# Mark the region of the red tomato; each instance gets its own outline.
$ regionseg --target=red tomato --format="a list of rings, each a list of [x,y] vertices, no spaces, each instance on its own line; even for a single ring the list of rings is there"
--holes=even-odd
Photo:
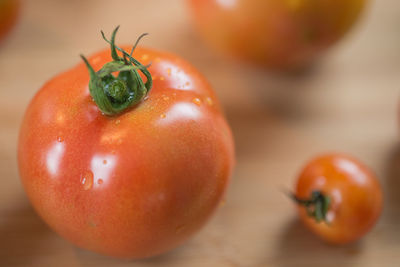
[[[318,55],[340,39],[351,27],[359,16],[367,0],[326,0],[322,1],[300,0],[188,0],[194,21],[199,31],[206,40],[220,50],[225,51],[238,57],[273,68],[291,68],[304,66],[314,60]]]
[[[26,191],[34,207],[44,220],[59,234],[82,248],[117,257],[128,258],[144,258],[164,252],[180,244],[203,226],[220,202],[230,178],[234,162],[234,151],[232,135],[215,94],[205,78],[191,65],[175,55],[144,48],[137,48],[133,55],[144,64],[153,63],[148,69],[154,81],[153,88],[144,100],[120,113],[108,116],[103,114],[92,98],[88,88],[88,83],[91,90],[100,84],[89,80],[88,70],[83,63],[57,76],[45,84],[34,97],[25,114],[19,137],[18,156],[20,175]],[[95,70],[103,69],[94,75],[103,75],[110,61],[115,65],[121,64],[129,70],[120,70],[119,74],[138,73],[122,61],[112,61],[109,49],[95,54],[88,60]],[[117,79],[108,75],[103,81],[107,91],[96,92],[109,94],[122,88],[109,83],[107,79]],[[110,101],[115,104],[124,97]],[[117,82],[130,80],[126,77]],[[132,47],[124,47],[127,52]]]
[[[15,24],[18,14],[20,4],[18,0],[0,0],[0,41],[2,40]]]
[[[295,192],[295,198],[299,204],[299,212],[301,220],[316,234],[327,242],[337,244],[343,244],[355,241],[359,239],[367,233],[375,224],[381,214],[383,202],[382,195],[382,191],[379,183],[375,176],[370,170],[355,159],[348,156],[337,154],[319,156],[308,163],[300,175]]]

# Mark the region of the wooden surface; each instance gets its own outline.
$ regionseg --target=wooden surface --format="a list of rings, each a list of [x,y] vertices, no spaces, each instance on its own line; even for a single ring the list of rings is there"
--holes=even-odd
[[[302,74],[286,76],[274,74],[224,58],[208,49],[201,41],[191,27],[183,0],[122,1],[90,0],[26,0],[24,4],[19,23],[13,32],[0,48],[0,266],[400,266],[400,153],[397,112],[400,88],[400,2],[396,0],[373,1],[363,19],[351,34],[313,69]],[[32,210],[19,181],[16,159],[16,145],[19,124],[29,100],[46,80],[79,62],[79,53],[89,54],[105,46],[99,35],[100,28],[109,33],[118,23],[122,26],[118,39],[120,43],[132,43],[142,31],[152,33],[142,44],[174,52],[189,60],[208,77],[221,99],[236,140],[237,164],[224,206],[220,208],[205,228],[180,248],[159,257],[142,261],[119,261],[76,248],[51,231]],[[356,156],[376,171],[385,190],[385,210],[377,226],[359,243],[342,247],[333,247],[323,244],[306,230],[296,219],[296,213],[292,204],[282,193],[282,188],[291,188],[301,167],[309,158],[327,151],[343,151]]]

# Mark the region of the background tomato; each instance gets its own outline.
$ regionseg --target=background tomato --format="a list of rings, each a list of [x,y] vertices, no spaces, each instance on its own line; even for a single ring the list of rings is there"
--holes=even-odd
[[[329,242],[337,244],[343,244],[358,240],[372,228],[381,214],[382,206],[382,193],[381,188],[375,176],[368,168],[352,158],[344,155],[333,154],[319,157],[309,162],[302,172],[298,180],[295,195],[298,201],[303,203],[299,207],[299,211],[301,219],[311,230],[323,239]],[[311,214],[307,213],[307,208],[303,207],[308,202]],[[314,202],[309,200],[314,193]]]
[[[0,41],[1,41],[14,25],[16,21],[19,9],[20,4],[18,0],[0,0]]]
[[[234,156],[233,142],[230,130],[223,116],[216,96],[204,77],[192,66],[177,56],[145,48],[136,48],[134,56],[144,64],[153,63],[149,69],[154,79],[154,85],[146,100],[121,115],[111,116],[103,115],[91,98],[88,88],[89,78],[88,71],[83,63],[49,81],[36,95],[27,109],[20,132],[18,154],[20,174],[26,191],[34,207],[44,220],[59,234],[81,247],[113,256],[128,258],[143,258],[163,252],[180,244],[203,225],[220,202],[232,171]],[[106,63],[112,60],[108,49],[91,56],[89,60],[96,71]],[[124,47],[129,52],[131,47]]]
[[[311,62],[321,53],[342,37],[350,28],[354,24],[365,4],[366,0],[326,0],[322,1],[302,0],[188,0],[193,16],[194,21],[199,31],[207,41],[222,50],[244,59],[271,67],[282,68],[299,67]]]

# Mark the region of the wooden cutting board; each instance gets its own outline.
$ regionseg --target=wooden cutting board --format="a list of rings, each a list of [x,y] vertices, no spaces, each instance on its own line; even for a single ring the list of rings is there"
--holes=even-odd
[[[400,153],[397,110],[400,90],[400,2],[396,0],[372,1],[365,15],[352,33],[313,69],[299,75],[278,75],[222,57],[205,46],[193,30],[183,0],[157,0],[147,1],[125,0],[108,1],[104,0],[26,0],[17,26],[0,48],[0,266],[400,266]],[[236,139],[237,165],[225,203],[217,212],[204,229],[178,249],[158,257],[142,261],[123,261],[112,259],[76,248],[51,231],[32,210],[19,181],[16,159],[16,144],[19,125],[28,102],[43,83],[56,74],[80,62],[79,53],[89,54],[106,46],[100,37],[100,29],[109,34],[116,25],[122,25],[118,38],[120,43],[133,43],[141,32],[150,32],[150,36],[143,41],[143,45],[171,51],[189,60],[206,75],[220,97]],[[343,151],[356,156],[376,171],[385,190],[385,209],[377,226],[360,242],[349,246],[333,247],[320,242],[297,221],[294,206],[282,193],[282,188],[291,189],[301,167],[309,158],[327,151]]]

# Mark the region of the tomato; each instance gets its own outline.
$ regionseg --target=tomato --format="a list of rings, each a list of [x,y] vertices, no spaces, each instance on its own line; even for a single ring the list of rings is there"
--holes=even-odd
[[[18,14],[20,4],[18,0],[0,0],[0,41],[2,40],[15,24]]]
[[[230,129],[222,113],[217,97],[204,77],[191,65],[175,55],[146,48],[136,48],[133,55],[144,64],[152,63],[148,70],[128,55],[124,63],[120,53],[112,53],[118,59],[113,61],[109,50],[98,52],[88,59],[88,68],[82,63],[50,80],[40,89],[31,102],[25,114],[19,136],[18,157],[20,175],[27,194],[37,212],[56,232],[80,247],[115,257],[128,258],[142,258],[158,254],[176,247],[202,227],[221,201],[230,178],[234,162],[233,140]],[[117,109],[132,98],[137,102],[122,111]],[[153,81],[152,89],[144,94],[139,93],[142,89],[149,90]],[[130,51],[131,47],[125,46],[123,50]],[[129,88],[129,94],[120,94]],[[112,72],[120,73],[116,77]],[[133,63],[141,69],[133,67]]]
[[[352,242],[358,240],[370,230],[375,224],[381,214],[383,202],[382,197],[382,191],[379,183],[374,174],[365,166],[355,159],[345,155],[337,154],[330,154],[318,157],[309,162],[300,174],[295,191],[295,199],[299,204],[298,209],[301,219],[307,227],[324,240],[330,243],[337,244],[343,244]]]
[[[310,63],[329,47],[340,39],[351,27],[359,16],[367,0],[326,0],[322,1],[302,0],[188,0],[194,22],[198,30],[205,39],[216,48],[243,59],[272,68],[283,69],[302,67]]]

